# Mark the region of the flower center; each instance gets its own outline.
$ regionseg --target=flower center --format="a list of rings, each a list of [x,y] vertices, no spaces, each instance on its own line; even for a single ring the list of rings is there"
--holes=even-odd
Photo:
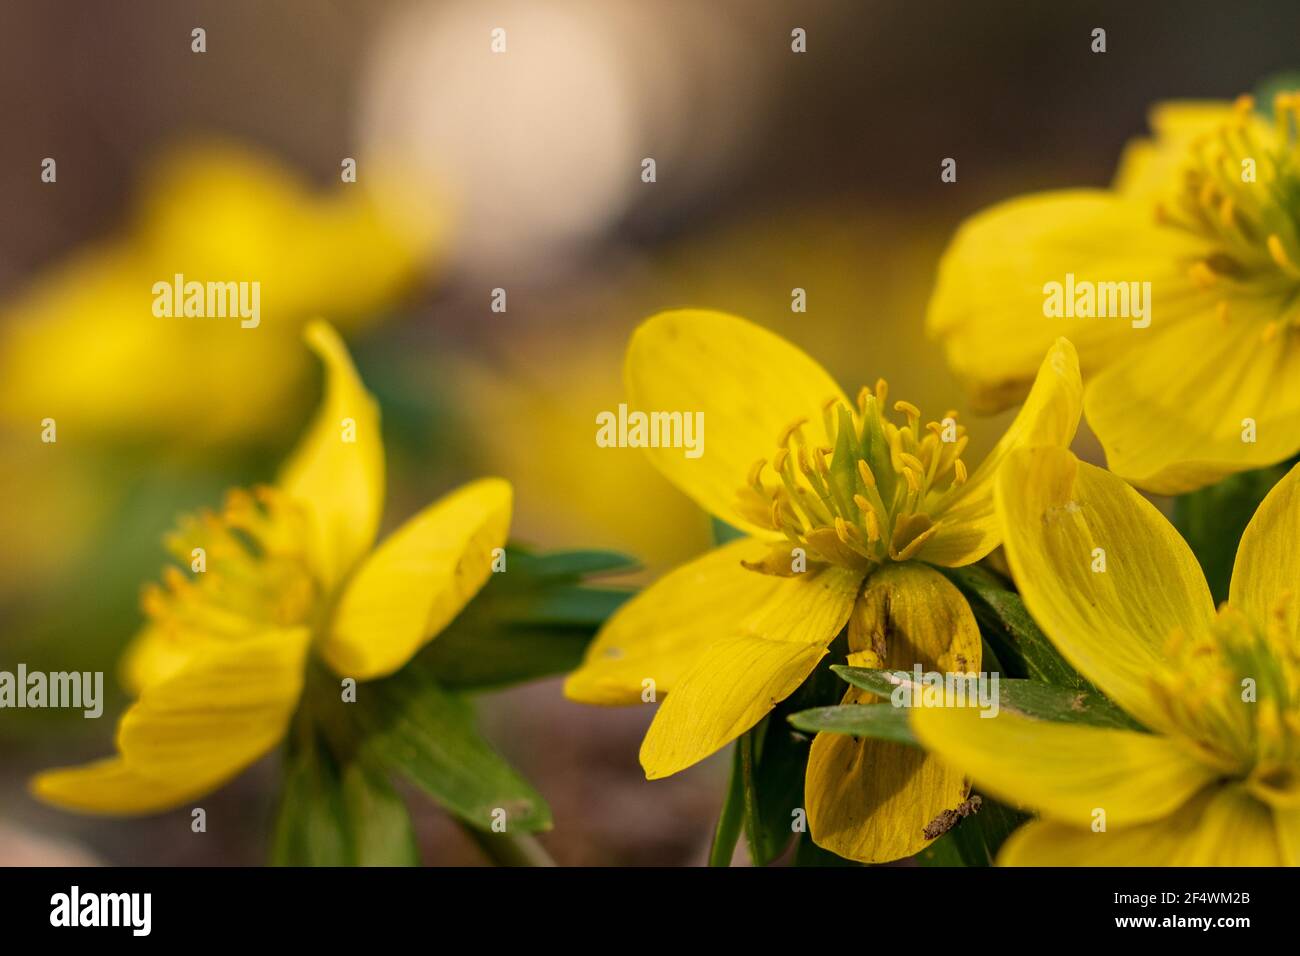
[[[1175,194],[1169,202],[1156,204],[1156,221],[1211,241],[1213,250],[1189,265],[1189,278],[1198,288],[1221,294],[1217,308],[1221,322],[1229,322],[1232,314],[1229,297],[1256,296],[1272,301],[1281,296],[1284,304],[1281,316],[1273,304],[1261,335],[1267,342],[1283,330],[1300,326],[1300,93],[1283,93],[1274,98],[1274,128],[1270,131],[1254,117],[1254,99],[1244,95],[1235,102],[1232,117],[1215,132],[1199,136],[1192,145]]]
[[[165,540],[169,553],[194,573],[188,575],[173,565],[164,570],[163,583],[146,586],[141,604],[156,626],[179,638],[190,636],[237,638],[268,627],[285,627],[309,622],[319,600],[318,588],[306,562],[306,517],[300,508],[275,489],[259,485],[251,493],[238,488],[229,492],[220,515],[207,511],[183,517]]]
[[[806,418],[793,422],[778,436],[776,454],[753,464],[738,503],[743,514],[758,525],[779,532],[815,560],[863,570],[887,560],[904,561],[913,557],[938,529],[929,515],[948,492],[965,482],[968,473],[961,457],[968,440],[964,427],[957,424],[955,411],[921,428],[921,412],[907,401],[894,402],[893,410],[904,418],[900,425],[884,418],[888,385],[881,379],[873,391],[863,387],[854,408],[835,398],[823,405],[822,418],[829,445],[813,447],[805,435]]]
[[[1292,595],[1283,595],[1263,628],[1232,607],[1223,605],[1207,633],[1192,639],[1180,631],[1171,635],[1164,650],[1171,665],[1168,675],[1151,678],[1153,692],[1159,704],[1195,745],[1199,753],[1228,774],[1245,779],[1252,792],[1269,803],[1300,806],[1300,651],[1293,644],[1288,622]]]

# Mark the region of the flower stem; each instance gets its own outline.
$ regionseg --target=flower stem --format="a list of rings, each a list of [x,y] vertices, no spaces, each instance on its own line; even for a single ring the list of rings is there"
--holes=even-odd
[[[479,847],[494,865],[512,867],[553,867],[557,865],[553,859],[535,836],[527,833],[518,834],[489,832],[463,824],[462,829]]]
[[[733,763],[727,792],[724,799],[707,863],[711,867],[729,867],[743,826],[744,804],[744,772],[741,743],[737,741],[733,748]]]

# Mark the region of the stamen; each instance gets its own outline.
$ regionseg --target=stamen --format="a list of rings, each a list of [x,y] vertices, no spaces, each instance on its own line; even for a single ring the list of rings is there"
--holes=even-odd
[[[1275,233],[1269,235],[1266,241],[1267,249],[1274,262],[1285,272],[1290,276],[1300,278],[1300,271],[1291,260],[1279,236]]]
[[[808,421],[807,417],[797,419],[785,427],[778,440],[778,447],[787,447],[790,441]]]
[[[906,419],[901,426],[884,417],[889,385],[881,378],[873,389],[859,389],[855,409],[842,400],[826,402],[820,410],[826,441],[814,445],[802,431],[808,420],[800,418],[781,431],[770,464],[777,481],[769,487],[764,459],[751,465],[737,505],[743,512],[805,549],[814,560],[862,569],[887,560],[910,560],[938,529],[928,512],[949,492],[967,481],[968,473],[961,456],[969,440],[963,427],[955,426],[956,412],[948,411],[942,423],[931,422],[921,429],[921,409],[906,401],[895,402],[891,408]]]

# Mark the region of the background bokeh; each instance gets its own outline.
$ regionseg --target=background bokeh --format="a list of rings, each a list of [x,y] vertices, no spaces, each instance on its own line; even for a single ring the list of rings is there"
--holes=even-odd
[[[639,582],[710,545],[709,522],[633,451],[596,448],[594,416],[621,401],[621,349],[637,321],[661,308],[692,305],[733,311],[775,328],[819,358],[850,388],[879,376],[931,414],[965,404],[920,326],[938,255],[959,220],[989,202],[1038,188],[1104,183],[1154,100],[1232,96],[1300,63],[1300,8],[1291,0],[1245,4],[781,0],[282,0],[76,2],[5,0],[0,22],[0,666],[109,671],[138,624],[137,593],[164,563],[160,537],[179,511],[217,502],[223,487],[269,478],[317,399],[319,376],[296,333],[317,312],[339,324],[383,407],[390,458],[390,515],[401,516],[462,480],[489,472],[517,486],[516,537],[539,547],[596,546],[625,550],[644,563]],[[553,680],[483,700],[485,730],[552,801],[557,829],[542,839],[559,863],[676,864],[703,861],[726,769],[716,760],[666,781],[645,783],[636,760],[649,709],[595,710],[565,702]],[[101,721],[54,711],[0,711],[0,863],[243,864],[264,860],[276,775],[271,760],[205,800],[210,830],[192,835],[187,811],[127,822],[70,816],[35,804],[24,792],[31,771],[107,753],[123,697],[115,684]],[[151,282],[185,270],[267,280],[262,328],[155,319],[148,312]],[[475,849],[436,809],[413,797],[426,862],[479,863]],[[976,454],[987,448],[999,422],[971,422]],[[59,420],[58,443],[40,443],[40,420]],[[942,158],[958,159],[958,183],[939,182]],[[1089,52],[1091,29],[1107,29],[1108,53]],[[489,52],[492,28],[507,29],[507,54]],[[807,289],[807,313],[790,312],[791,288]],[[357,183],[339,182],[344,157],[358,160]],[[790,52],[792,28],[807,30],[807,54]],[[656,158],[657,182],[641,182],[641,158]],[[57,182],[40,181],[43,158],[57,159]],[[193,28],[206,29],[207,53],[191,52]],[[492,289],[507,290],[507,312],[490,310]]]

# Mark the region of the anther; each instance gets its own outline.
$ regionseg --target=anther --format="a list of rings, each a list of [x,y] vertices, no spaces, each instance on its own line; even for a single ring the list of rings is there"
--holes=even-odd
[[[805,416],[792,422],[784,428],[778,439],[777,445],[783,448],[788,445],[794,434],[809,421]]]

